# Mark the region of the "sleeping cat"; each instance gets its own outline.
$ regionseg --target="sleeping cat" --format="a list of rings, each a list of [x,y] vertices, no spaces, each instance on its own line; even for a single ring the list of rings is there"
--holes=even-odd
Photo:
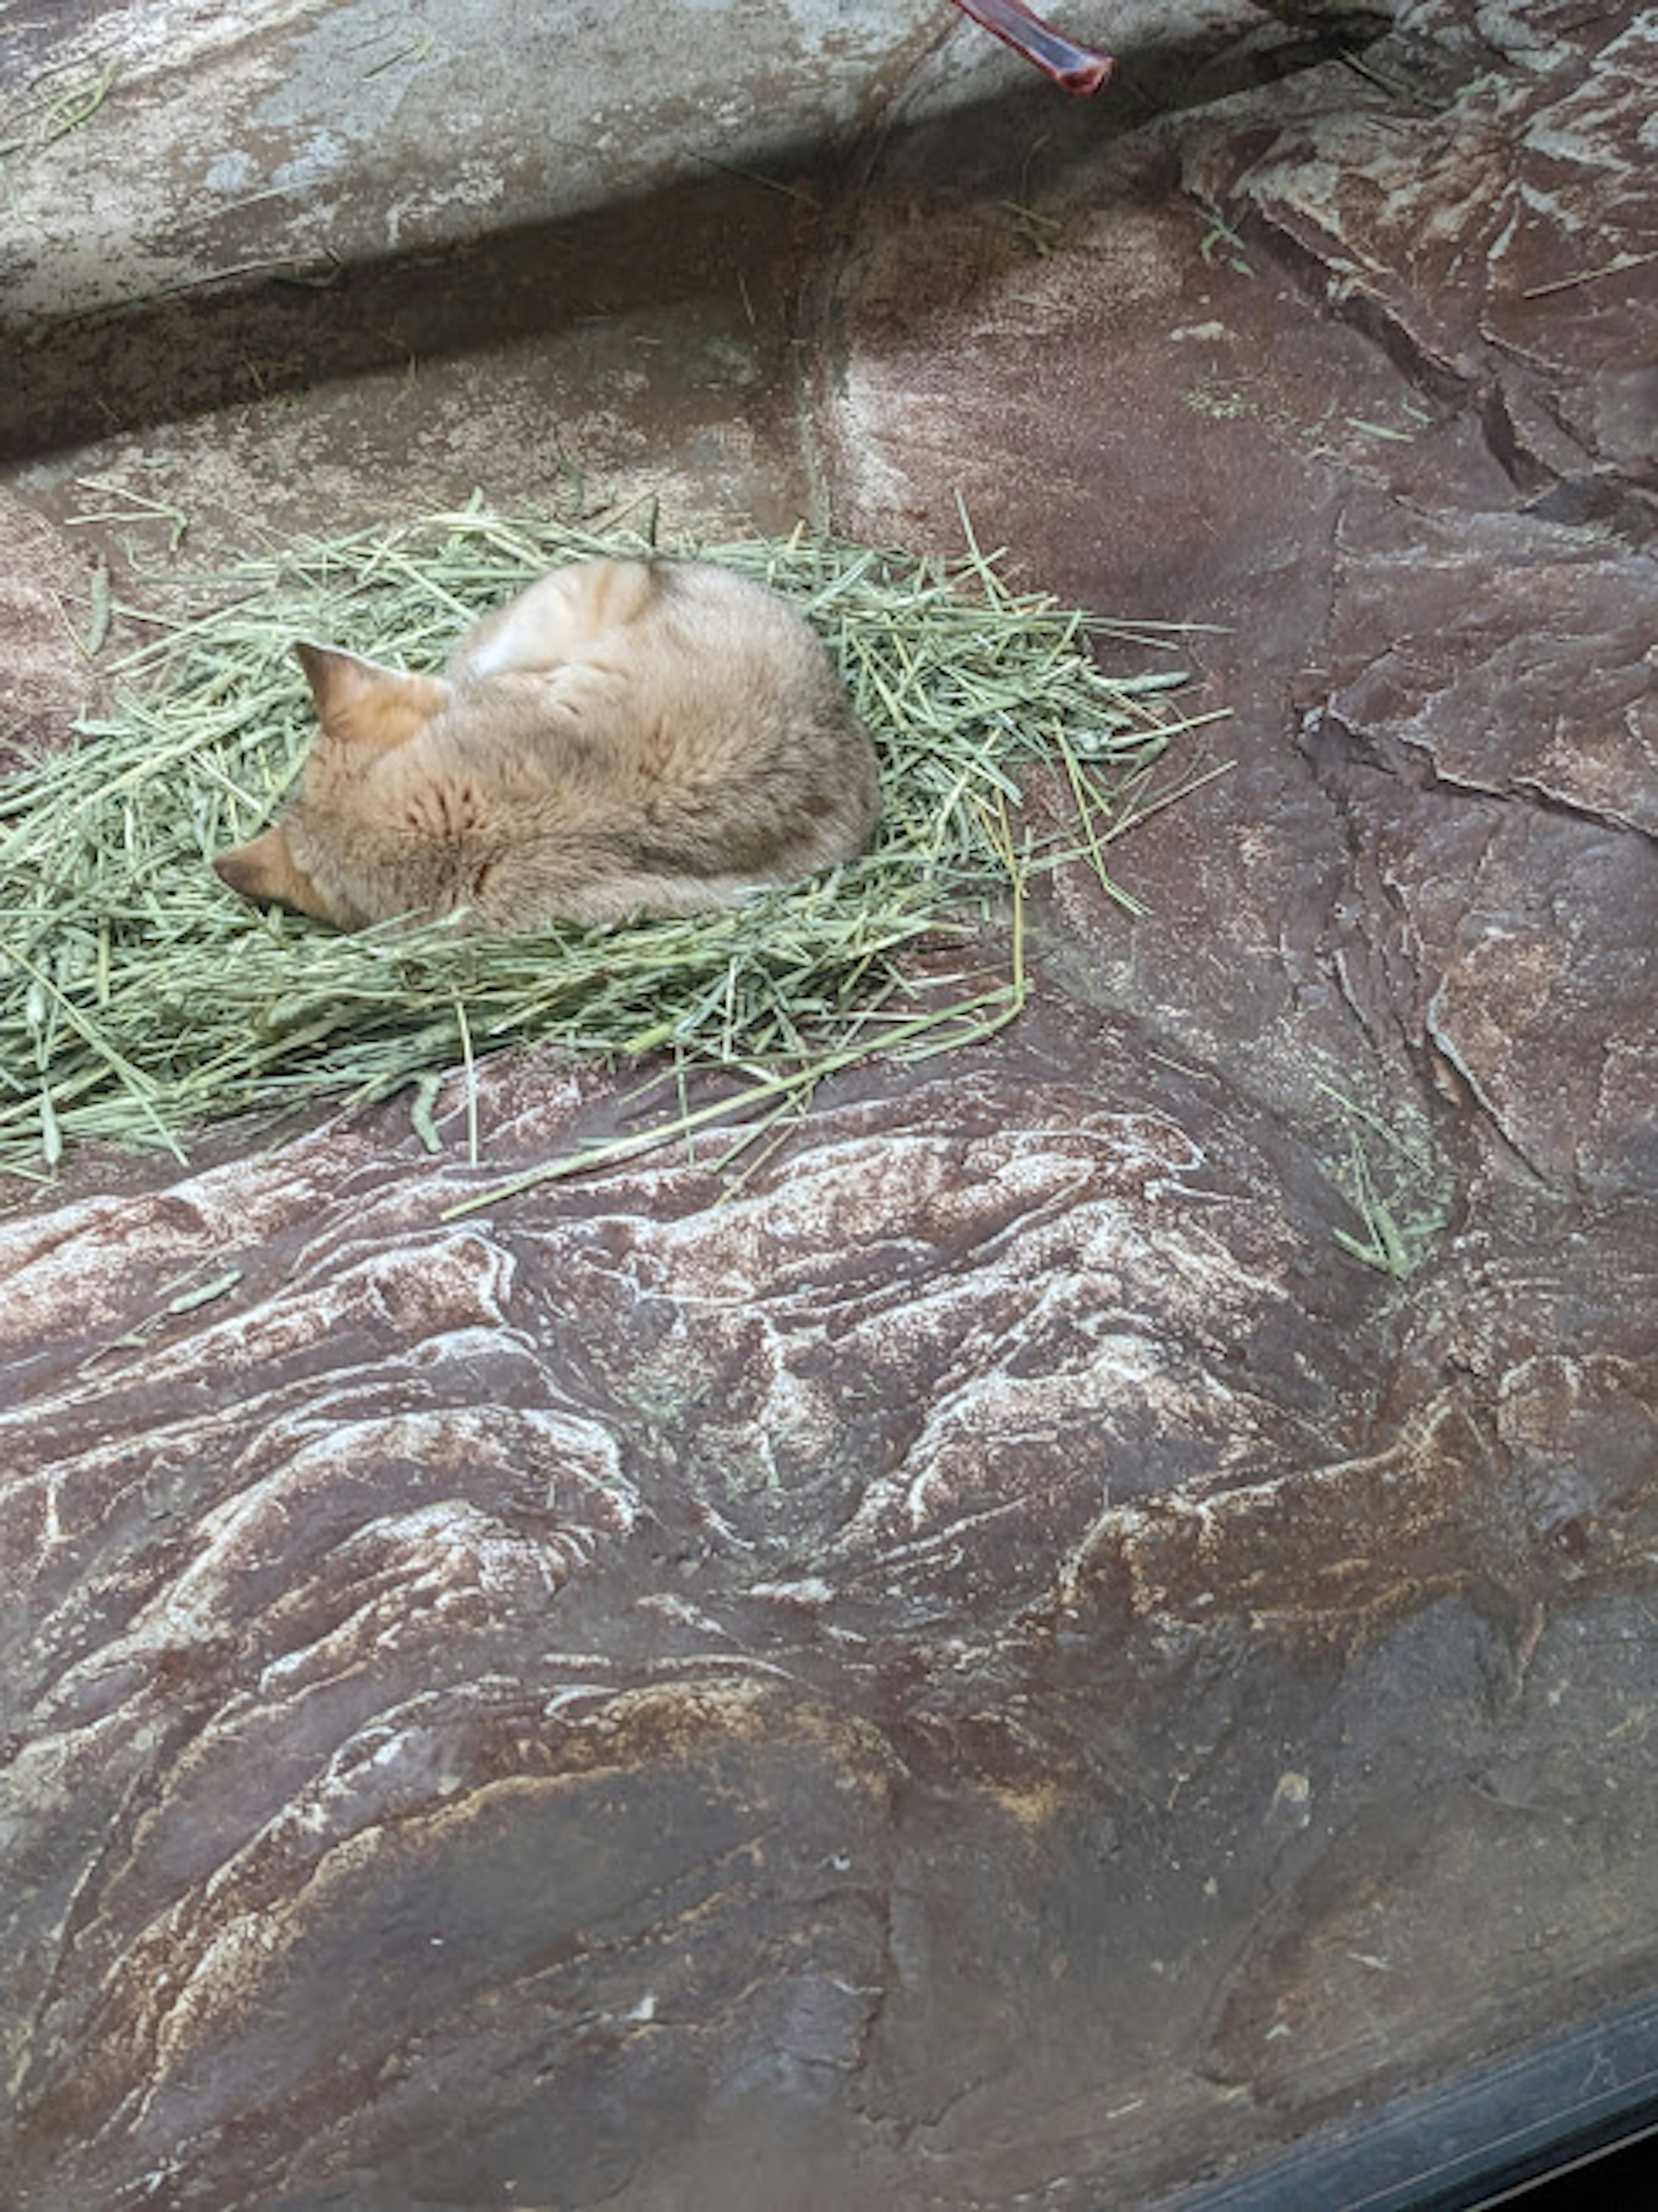
[[[321,725],[290,799],[270,830],[215,860],[222,878],[249,901],[282,903],[343,928],[465,911],[471,925],[497,933],[535,930],[557,920],[607,923],[635,913],[683,915],[730,903],[760,886],[789,882],[858,854],[871,839],[880,806],[874,750],[820,641],[802,617],[763,586],[710,565],[665,560],[598,560],[555,570],[462,635],[443,678],[405,674],[336,649],[299,646]]]

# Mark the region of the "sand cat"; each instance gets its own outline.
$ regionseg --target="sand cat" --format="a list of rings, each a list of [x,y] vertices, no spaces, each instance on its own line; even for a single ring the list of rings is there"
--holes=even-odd
[[[395,919],[467,913],[470,924],[497,933],[532,930],[555,921],[610,922],[635,913],[683,915],[732,902],[759,886],[789,882],[859,854],[872,834],[879,804],[875,755],[822,644],[803,618],[763,586],[709,565],[664,560],[598,560],[556,570],[465,633],[442,678],[404,674],[335,649],[298,647],[321,723],[293,793],[272,828],[214,862],[222,879],[250,901],[279,902],[348,930]]]

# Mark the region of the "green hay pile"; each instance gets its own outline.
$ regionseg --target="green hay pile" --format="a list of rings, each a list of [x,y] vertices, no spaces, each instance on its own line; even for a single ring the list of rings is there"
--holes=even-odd
[[[182,1159],[186,1132],[208,1119],[326,1098],[353,1104],[410,1089],[416,1129],[434,1146],[433,1100],[443,1073],[487,1051],[532,1040],[604,1064],[656,1053],[743,1071],[744,1088],[671,1126],[685,1127],[753,1103],[797,1103],[821,1075],[878,1048],[927,1051],[999,1026],[1023,1000],[1019,904],[1029,870],[1081,855],[1105,881],[1105,848],[1131,822],[1179,793],[1153,767],[1180,721],[1158,698],[1177,675],[1113,682],[1094,666],[1084,616],[1010,589],[980,554],[954,570],[804,537],[704,549],[704,556],[765,580],[803,607],[829,640],[883,757],[885,814],[876,849],[831,874],[707,917],[486,940],[446,925],[350,936],[239,901],[211,872],[210,859],[267,822],[310,741],[313,717],[291,644],[307,635],[419,668],[438,666],[462,627],[548,567],[593,554],[646,550],[642,540],[466,510],[398,531],[303,544],[247,562],[212,585],[210,603],[122,665],[119,712],[84,727],[75,746],[0,785],[0,1168],[49,1174],[71,1139],[166,1147]],[[987,902],[1012,900],[1012,975],[989,987],[914,949],[972,932]],[[1053,769],[1073,828],[1038,850],[1017,824],[1023,773],[1039,762]]]

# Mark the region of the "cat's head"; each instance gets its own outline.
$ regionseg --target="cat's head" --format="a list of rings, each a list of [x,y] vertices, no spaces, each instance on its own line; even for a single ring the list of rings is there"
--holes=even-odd
[[[384,908],[382,844],[386,826],[376,818],[376,799],[365,787],[367,771],[385,754],[408,743],[450,703],[450,685],[440,678],[404,673],[341,650],[302,644],[295,647],[320,716],[319,731],[288,800],[273,824],[254,839],[215,858],[214,869],[231,889],[254,904],[277,903],[347,930],[361,927]]]

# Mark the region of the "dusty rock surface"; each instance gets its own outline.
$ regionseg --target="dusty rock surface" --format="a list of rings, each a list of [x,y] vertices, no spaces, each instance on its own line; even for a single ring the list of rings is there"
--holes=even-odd
[[[475,1170],[458,1078],[428,1158],[397,1103],[278,1151],[223,1130],[184,1169],[84,1159],[0,1214],[0,1612],[9,2183],[20,2205],[981,2206],[1151,2203],[1651,1984],[1657,1859],[1658,1222],[1654,504],[1651,25],[1636,9],[1433,3],[1349,62],[1250,39],[1150,56],[1106,125],[1003,88],[966,125],[922,67],[787,254],[786,338],[760,318],[768,433],[847,531],[949,545],[961,489],[980,532],[1050,587],[1143,623],[1185,621],[1218,776],[1121,846],[1133,921],[1079,878],[1043,899],[1032,1011],[973,1058],[862,1073],[745,1180],[665,1156],[446,1220],[448,1208],[628,1112],[613,1085],[521,1055],[483,1073]],[[200,466],[232,509],[307,457],[343,472],[344,414],[295,419],[270,461],[245,416],[168,435],[168,494]],[[712,486],[744,389],[739,350],[673,449]],[[802,459],[780,398],[795,358],[811,434]],[[29,479],[45,505],[69,501],[69,462]]]
[[[94,562],[28,503],[0,488],[0,640],[3,640],[3,669],[0,671],[0,771],[63,740],[76,717],[94,702],[100,690],[96,673],[99,617],[94,609]]]

